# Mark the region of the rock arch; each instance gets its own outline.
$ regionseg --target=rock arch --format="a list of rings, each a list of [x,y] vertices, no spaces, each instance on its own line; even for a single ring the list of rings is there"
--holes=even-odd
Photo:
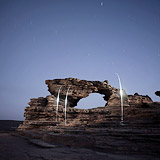
[[[107,123],[111,121],[118,122],[120,121],[120,95],[119,90],[109,85],[107,80],[103,82],[97,81],[91,81],[81,80],[73,78],[65,78],[67,79],[62,79],[46,80],[46,84],[48,85],[48,89],[51,94],[44,98],[43,97],[35,98],[31,98],[29,103],[29,107],[25,107],[25,115],[24,113],[25,119],[23,125],[19,126],[18,130],[28,130],[33,129],[50,130],[54,129],[57,125],[60,126],[64,126],[64,105],[66,94],[69,86],[70,88],[68,97],[67,116],[67,126],[73,126],[71,127],[80,126],[92,126],[100,124]],[[137,116],[134,112],[130,112],[137,106],[145,106],[153,102],[149,96],[143,96],[138,94],[132,95],[127,95],[124,90],[123,94],[124,114],[126,119],[131,117],[131,121],[133,117]],[[103,99],[108,102],[104,107],[100,107],[89,109],[80,109],[74,108],[77,104],[80,99],[87,97],[91,93],[98,93],[104,95]],[[60,99],[58,111],[58,124],[56,118],[56,107],[57,109],[56,101],[58,92],[60,87],[61,87]],[[140,113],[139,116],[143,116]]]
[[[88,96],[85,98],[80,99],[80,101],[78,102],[76,107],[74,108],[83,109],[91,109],[99,107],[103,107],[107,105],[107,101],[105,101],[103,97],[104,97],[104,95],[97,93],[90,93],[89,96]]]
[[[95,81],[91,81],[81,80],[74,78],[65,78],[67,79],[62,79],[46,80],[46,84],[48,85],[48,90],[52,95],[57,96],[59,88],[61,87],[61,98],[64,99],[65,99],[67,89],[70,88],[68,96],[68,103],[70,107],[75,107],[79,101],[80,99],[85,98],[91,93],[98,93],[104,95],[104,97],[103,97],[105,101],[108,101],[113,94],[117,92],[117,89],[109,85],[107,80],[103,81],[105,82]]]

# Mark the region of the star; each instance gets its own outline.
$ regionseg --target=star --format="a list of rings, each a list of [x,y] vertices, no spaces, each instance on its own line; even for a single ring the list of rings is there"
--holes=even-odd
[[[101,5],[102,8],[103,5],[103,0],[100,5]]]

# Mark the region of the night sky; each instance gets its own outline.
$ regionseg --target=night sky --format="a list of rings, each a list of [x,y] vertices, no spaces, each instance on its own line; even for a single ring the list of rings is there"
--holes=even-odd
[[[149,95],[155,101],[160,101],[160,98],[153,93],[160,89],[160,0],[0,0],[0,93],[0,119],[6,119],[23,120],[24,107],[28,106],[29,98],[45,97],[50,94],[44,80],[50,79],[65,78],[71,77],[88,80],[97,80],[101,81],[108,80],[112,86],[119,88],[118,80],[116,74],[118,73],[122,82],[122,87],[126,90],[127,94],[133,94],[136,92],[143,95]],[[94,103],[98,102],[98,96],[90,100]]]

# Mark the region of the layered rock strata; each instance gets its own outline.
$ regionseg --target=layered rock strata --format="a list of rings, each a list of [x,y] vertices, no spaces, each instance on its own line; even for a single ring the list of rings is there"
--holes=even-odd
[[[19,130],[31,130],[35,129],[42,130],[51,130],[58,126],[64,126],[64,115],[65,117],[64,108],[64,102],[66,97],[66,93],[69,87],[68,97],[67,114],[67,121],[66,126],[70,126],[74,127],[79,126],[90,126],[106,124],[111,122],[115,124],[120,122],[121,113],[120,102],[120,97],[119,90],[109,85],[107,80],[103,82],[97,81],[89,81],[70,78],[62,79],[46,80],[46,84],[48,85],[48,89],[51,94],[45,98],[41,97],[39,98],[32,98],[28,104],[31,106],[25,108],[25,113],[24,115],[26,118],[23,124],[19,128]],[[127,95],[123,90],[124,112],[124,118],[126,121],[135,118],[140,118],[150,116],[151,112],[147,111],[148,106],[151,106],[152,102],[151,98],[147,96],[142,96],[137,94],[133,95]],[[74,108],[77,104],[80,99],[87,97],[91,93],[96,93],[103,94],[106,101],[106,105],[104,106],[92,109],[80,109]],[[57,103],[56,99],[60,88],[61,88],[60,93],[60,98],[57,118],[56,122],[56,111]],[[143,115],[144,110],[145,114]]]
[[[103,94],[104,96],[104,100],[107,101],[109,100],[110,96],[118,91],[117,89],[109,85],[107,80],[103,82],[97,81],[91,81],[81,80],[72,78],[68,78],[66,79],[60,79],[50,80],[46,80],[46,84],[47,84],[49,89],[48,89],[50,93],[56,97],[59,89],[61,86],[61,99],[64,99],[66,95],[67,89],[69,88],[68,98],[68,102],[70,107],[74,107],[78,105],[77,104],[79,100],[88,96],[89,96],[90,93],[96,93]]]

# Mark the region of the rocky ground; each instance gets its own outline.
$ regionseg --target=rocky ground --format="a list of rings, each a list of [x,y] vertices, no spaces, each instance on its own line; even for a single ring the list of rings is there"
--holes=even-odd
[[[95,151],[90,149],[80,148],[61,146],[55,145],[51,146],[46,143],[45,144],[41,141],[35,142],[30,139],[27,138],[19,135],[15,133],[0,133],[0,151],[1,149],[0,155],[0,159],[3,160],[54,160],[91,160],[89,159],[95,160],[99,159],[100,160],[159,160],[160,158],[159,157],[155,155],[142,154],[136,155],[138,154],[114,154]]]
[[[109,85],[107,80],[103,82],[95,81],[88,81],[71,78],[65,79],[46,80],[46,83],[51,94],[45,98],[41,97],[37,98],[32,98],[29,103],[29,107],[25,107],[25,122],[7,121],[0,121],[0,160],[79,160],[148,160],[160,160],[160,102],[153,102],[149,96],[144,96],[137,93],[133,95],[128,95],[124,92],[123,100],[124,108],[124,117],[121,113],[120,98],[119,90]],[[94,109],[78,109],[74,108],[79,100],[88,96],[91,93],[96,93],[103,94],[104,98],[107,102],[104,107],[98,107]],[[68,106],[66,111],[64,108],[64,103],[66,96],[66,88],[68,92]],[[59,106],[57,113],[57,95],[61,90]],[[64,118],[67,112],[67,120]],[[120,121],[124,118],[124,122]]]
[[[105,126],[98,128],[97,126],[85,129],[83,128],[57,128],[56,130],[48,132],[49,131],[27,131],[20,134],[14,130],[10,131],[6,129],[7,127],[5,126],[5,130],[1,130],[0,135],[0,159],[3,160],[67,160],[91,160],[89,159],[95,160],[99,159],[100,160],[160,160],[160,154],[159,150],[160,146],[160,135],[159,126],[156,125],[154,126],[145,125],[145,127],[139,126],[139,128],[136,124],[128,125],[127,123],[124,125],[115,125]]]

